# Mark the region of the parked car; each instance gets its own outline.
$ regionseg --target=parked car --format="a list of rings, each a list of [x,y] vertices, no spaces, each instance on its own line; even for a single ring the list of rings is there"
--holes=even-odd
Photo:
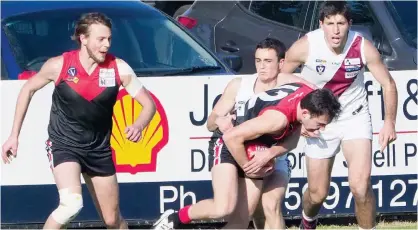
[[[144,0],[143,2],[148,4],[154,7],[170,16],[174,18],[182,14],[192,5],[194,1],[171,1],[151,0]]]
[[[243,63],[239,73],[254,73],[254,51],[256,43],[268,36],[275,37],[282,41],[287,47],[310,31],[319,27],[319,5],[323,1],[203,1],[198,0],[183,14],[177,20],[187,27],[213,51],[217,53],[236,54],[242,57]],[[390,70],[416,69],[417,37],[417,1],[348,1],[352,9],[353,15],[353,30],[361,32],[374,43],[382,55],[385,63]]]
[[[23,77],[28,76],[25,71],[37,72],[48,58],[59,55],[63,52],[77,48],[76,42],[70,39],[74,29],[75,22],[83,12],[100,11],[108,15],[113,21],[113,34],[110,52],[127,61],[140,76],[161,76],[179,74],[189,75],[194,74],[224,74],[233,73],[233,69],[239,68],[239,58],[227,54],[219,58],[173,19],[150,6],[139,1],[135,2],[70,2],[60,1],[34,2],[8,1],[2,3],[2,35],[1,72],[2,79],[15,79],[19,76]]]

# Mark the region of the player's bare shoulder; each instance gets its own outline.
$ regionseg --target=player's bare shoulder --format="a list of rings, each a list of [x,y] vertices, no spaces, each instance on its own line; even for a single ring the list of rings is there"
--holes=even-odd
[[[121,80],[123,85],[126,85],[130,83],[132,78],[136,78],[137,76],[133,69],[132,68],[127,62],[122,59],[118,58],[115,59],[119,74]]]
[[[305,62],[309,54],[309,43],[308,36],[306,35],[299,39],[291,46],[286,54],[286,58],[290,58],[293,61]]]
[[[129,64],[122,59],[118,58],[115,59],[119,73],[122,77],[122,75],[127,75],[131,74],[133,70],[132,69]]]
[[[47,60],[43,65],[40,70],[38,74],[38,76],[55,82],[59,77],[61,73],[63,67],[64,61],[64,57],[61,55],[53,57],[52,57]]]

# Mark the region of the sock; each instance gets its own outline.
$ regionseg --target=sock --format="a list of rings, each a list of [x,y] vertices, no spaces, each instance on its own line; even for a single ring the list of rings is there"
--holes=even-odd
[[[364,230],[364,229],[359,226],[359,230]],[[375,230],[376,228],[377,227],[373,227],[372,229],[371,227],[371,230]]]
[[[191,221],[191,220],[188,213],[189,209],[191,206],[192,205],[187,205],[189,206],[186,206],[179,210],[179,218],[181,223],[186,224],[190,223]]]
[[[317,219],[317,215],[313,217],[308,217],[304,212],[303,210],[302,213],[303,219],[304,219],[309,222],[312,222],[316,220]]]

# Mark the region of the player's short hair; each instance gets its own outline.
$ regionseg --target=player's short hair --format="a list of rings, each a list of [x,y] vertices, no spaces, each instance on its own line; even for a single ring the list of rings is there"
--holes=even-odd
[[[343,15],[349,22],[351,19],[351,15],[350,8],[347,3],[346,1],[326,1],[321,4],[319,14],[319,19],[322,23],[326,17],[327,19],[329,16],[333,16],[338,14]]]
[[[316,89],[308,94],[301,100],[300,105],[302,109],[306,109],[310,112],[311,116],[315,117],[323,115],[328,115],[329,119],[332,120],[340,114],[341,110],[341,105],[339,102],[337,97],[333,94],[331,90],[324,88],[320,89]]]
[[[278,58],[279,61],[285,58],[286,48],[286,47],[280,40],[273,38],[266,38],[258,43],[256,47],[256,51],[258,49],[274,49]]]
[[[112,23],[110,19],[105,14],[97,12],[90,12],[92,13],[87,13],[82,15],[77,22],[75,28],[74,33],[72,36],[72,40],[75,40],[79,45],[81,44],[80,37],[81,34],[88,36],[89,35],[89,31],[90,25],[95,24],[101,24],[106,26],[110,29],[112,29]]]

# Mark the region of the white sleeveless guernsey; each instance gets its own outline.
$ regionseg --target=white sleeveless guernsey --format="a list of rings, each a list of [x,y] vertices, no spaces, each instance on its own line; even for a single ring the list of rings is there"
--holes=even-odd
[[[241,81],[240,86],[237,92],[237,94],[235,98],[235,107],[234,105],[237,114],[244,114],[245,107],[245,103],[254,95],[254,89],[256,81],[258,76],[257,74],[252,74],[254,75],[250,75],[241,77]]]
[[[320,132],[320,138],[306,138],[306,144],[304,151],[307,156],[318,159],[331,157],[340,152],[341,141],[357,139],[372,139],[372,127],[369,109],[367,99],[367,94],[364,83],[364,67],[366,63],[363,49],[364,45],[364,39],[358,32],[349,31],[347,41],[343,51],[339,56],[333,53],[327,45],[324,34],[323,29],[317,29],[307,34],[309,45],[309,54],[301,73],[302,77],[316,85],[320,88],[327,88],[337,95],[342,107],[342,111],[338,118],[326,126],[324,130]]]
[[[309,45],[309,54],[301,73],[302,77],[321,88],[327,88],[333,91],[337,95],[342,106],[342,112],[338,119],[344,119],[351,115],[360,108],[366,110],[368,109],[367,98],[367,93],[364,84],[364,73],[365,59],[363,49],[364,43],[364,39],[359,33],[351,31],[349,32],[347,41],[343,51],[339,56],[333,53],[327,45],[325,39],[323,29],[317,29],[307,34]]]

